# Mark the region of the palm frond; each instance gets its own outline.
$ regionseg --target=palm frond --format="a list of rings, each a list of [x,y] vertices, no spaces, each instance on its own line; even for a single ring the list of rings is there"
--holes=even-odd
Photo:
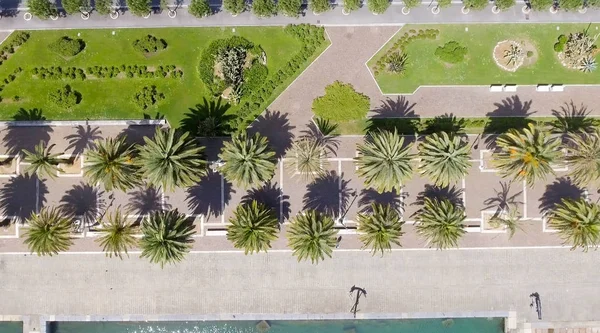
[[[258,134],[248,139],[246,132],[240,134],[234,135],[230,142],[224,142],[222,150],[218,157],[225,163],[220,169],[226,179],[240,187],[245,188],[259,186],[272,179],[276,166],[275,153],[269,147],[267,138]]]
[[[293,255],[297,257],[298,261],[310,259],[313,264],[325,259],[325,256],[330,257],[336,244],[336,237],[337,232],[334,228],[334,222],[332,218],[323,214],[313,210],[309,210],[302,214],[297,215],[288,228],[287,234],[289,241],[289,245],[293,251]]]
[[[36,175],[40,178],[48,177],[53,179],[57,177],[58,172],[63,172],[57,165],[62,161],[59,157],[61,153],[53,154],[51,152],[53,145],[47,147],[45,141],[40,141],[38,145],[35,146],[33,153],[23,148],[24,158],[24,162],[29,163],[24,172],[29,175]]]
[[[138,166],[134,163],[133,158],[135,151],[132,145],[126,144],[124,136],[119,138],[109,138],[102,140],[96,140],[94,145],[95,149],[87,150],[85,159],[86,163],[84,167],[84,175],[91,184],[95,185],[99,183],[104,185],[105,189],[109,191],[116,189],[123,191],[127,191],[140,183],[137,176]]]
[[[382,257],[386,251],[391,251],[392,243],[401,247],[400,238],[403,234],[402,227],[404,223],[396,209],[389,205],[372,204],[369,212],[362,213],[358,215],[358,226],[359,238],[363,244],[363,248],[370,248],[373,255],[380,251]]]
[[[564,243],[570,245],[571,249],[580,248],[587,252],[589,248],[597,248],[600,243],[600,205],[588,202],[582,198],[577,200],[567,199],[562,199],[549,214],[548,219],[548,225],[552,228],[557,230]]]
[[[192,237],[195,233],[193,225],[188,222],[184,214],[180,214],[176,209],[172,211],[162,212],[162,211],[153,213],[142,222],[142,232],[143,236],[139,243],[142,250],[141,258],[149,258],[150,262],[160,264],[161,268],[166,264],[175,264],[181,261],[190,250],[194,241]]]
[[[416,214],[415,219],[415,227],[418,234],[426,239],[427,243],[440,249],[444,249],[452,247],[457,247],[459,239],[466,233],[463,223],[466,218],[464,208],[456,206],[446,199],[441,200],[428,198],[425,198],[424,205]]]
[[[425,137],[424,141],[419,144],[419,151],[418,156],[420,159],[419,173],[429,178],[438,186],[445,187],[464,178],[471,166],[470,160],[470,147],[467,141],[462,139],[460,136],[450,135],[445,132],[439,132]]]
[[[227,228],[227,237],[234,245],[237,249],[244,249],[245,254],[263,251],[267,252],[271,247],[271,242],[277,238],[278,228],[278,221],[275,213],[264,205],[254,200],[247,204],[239,205],[236,209],[232,218],[229,219],[230,223]]]
[[[96,240],[102,247],[107,256],[112,258],[113,256],[123,259],[123,253],[128,256],[128,250],[137,245],[138,242],[134,236],[134,230],[130,221],[128,221],[126,215],[122,213],[120,209],[116,209],[115,211],[107,216],[107,221],[102,223],[100,231],[102,234]]]
[[[600,179],[600,130],[596,129],[593,133],[584,133],[570,134],[567,138],[568,142],[565,160],[568,166],[570,176],[575,183],[582,186],[587,186],[592,183],[597,183]]]
[[[318,140],[310,139],[302,139],[295,142],[286,154],[286,166],[291,173],[295,176],[300,176],[304,181],[309,181],[318,177],[324,174],[324,165],[327,161],[327,153],[325,148]]]
[[[25,242],[32,253],[35,252],[38,256],[47,255],[51,256],[63,251],[67,251],[72,243],[70,235],[72,222],[70,217],[63,215],[59,209],[55,208],[44,208],[38,213],[32,213],[27,222],[29,228],[25,235]]]

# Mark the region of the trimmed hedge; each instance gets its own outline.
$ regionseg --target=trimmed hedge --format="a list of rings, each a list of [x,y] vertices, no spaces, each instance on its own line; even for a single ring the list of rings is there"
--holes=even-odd
[[[155,86],[144,86],[140,91],[135,94],[133,99],[136,105],[145,110],[145,109],[156,104],[160,101],[166,98],[163,92],[158,92]]]
[[[133,42],[133,46],[135,50],[144,53],[154,53],[167,48],[167,42],[163,39],[159,39],[152,35],[147,35],[142,38],[138,39]]]
[[[312,110],[314,114],[320,118],[327,119],[334,121],[347,121],[365,119],[370,108],[370,101],[369,97],[361,93],[357,92],[351,84],[346,84],[336,80],[334,83],[325,87],[325,95],[317,97],[312,104]]]
[[[65,109],[69,109],[79,103],[80,99],[80,94],[74,90],[68,85],[66,85],[61,88],[55,91],[51,91],[48,96],[49,101],[54,104]]]
[[[64,57],[72,57],[76,55],[82,51],[85,47],[85,42],[80,39],[72,39],[67,36],[63,36],[48,46],[50,50]]]
[[[96,79],[113,78],[117,78],[122,72],[128,78],[183,78],[183,71],[178,69],[175,65],[158,66],[155,70],[149,71],[147,65],[121,65],[119,66],[91,66],[86,68],[68,67],[64,68],[60,67],[35,67],[31,70],[31,74],[36,76],[40,79],[48,79],[53,80],[70,79],[74,80],[76,79],[85,80],[89,75],[93,75]]]
[[[389,48],[383,56],[378,59],[373,69],[374,75],[378,75],[382,72],[386,70],[386,66],[388,63],[388,57],[392,56],[396,53],[400,53],[402,54],[407,45],[416,40],[431,39],[436,39],[439,34],[439,30],[435,29],[426,29],[424,30],[420,29],[416,30],[411,28],[409,31],[404,33],[400,38],[395,41],[391,48]]]
[[[28,32],[18,31],[13,33],[9,39],[0,45],[0,66],[10,57],[10,55],[14,54],[16,50],[28,40],[30,36]]]

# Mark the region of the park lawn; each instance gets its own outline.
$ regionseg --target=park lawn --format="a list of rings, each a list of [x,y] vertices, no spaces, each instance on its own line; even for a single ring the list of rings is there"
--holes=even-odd
[[[0,67],[0,79],[5,77],[21,66],[24,71],[0,93],[4,100],[0,105],[0,119],[10,119],[21,108],[27,109],[40,108],[47,119],[60,120],[83,119],[141,119],[145,113],[153,117],[158,113],[165,116],[172,125],[177,126],[189,109],[202,102],[204,98],[211,98],[198,74],[198,64],[202,51],[213,40],[238,35],[243,36],[255,44],[260,44],[267,54],[269,75],[276,73],[281,68],[301,49],[302,43],[284,31],[282,27],[241,28],[226,28],[116,29],[114,36],[111,29],[94,30],[30,31],[31,38],[10,58]],[[114,78],[75,80],[44,80],[32,78],[31,68],[56,66],[69,67],[118,66],[123,65],[146,65],[153,68],[162,65],[175,65],[184,71],[183,79],[163,78]],[[82,102],[71,110],[64,110],[48,102],[47,93],[66,84],[82,94]],[[62,36],[84,39],[86,46],[84,51],[72,58],[67,60],[49,50],[47,45]],[[133,95],[146,85],[156,85],[158,92],[165,92],[166,98],[153,107],[143,110],[134,104]],[[148,57],[132,48],[132,42],[148,34],[164,39],[168,45],[166,49]],[[283,84],[289,84],[300,71]],[[278,87],[274,92],[279,93],[286,87]],[[19,96],[19,102],[12,101],[13,96]],[[265,104],[276,98],[275,93]],[[236,107],[229,109],[233,114]]]
[[[405,51],[408,56],[407,68],[403,76],[386,72],[376,74],[376,79],[383,93],[413,93],[420,85],[470,85],[515,84],[531,85],[540,84],[600,84],[600,70],[590,73],[567,69],[561,65],[552,47],[560,34],[582,31],[587,28],[589,24],[564,24],[480,24],[422,25],[405,25],[368,63],[371,71],[379,58],[406,32],[412,29],[438,29],[440,33],[436,40],[417,40],[408,44]],[[534,45],[538,54],[537,61],[529,66],[523,66],[513,73],[503,70],[496,65],[492,56],[493,50],[497,43],[506,39],[518,41],[528,41]],[[462,63],[451,65],[444,63],[434,55],[435,48],[453,40],[468,48],[467,59]],[[599,24],[591,24],[590,35],[600,33]]]

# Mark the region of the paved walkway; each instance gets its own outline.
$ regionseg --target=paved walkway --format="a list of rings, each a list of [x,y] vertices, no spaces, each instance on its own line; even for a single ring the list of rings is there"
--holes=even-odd
[[[494,250],[428,251],[398,251],[384,258],[372,257],[369,253],[336,251],[333,259],[317,265],[296,262],[289,252],[245,256],[238,254],[214,253],[190,254],[180,265],[162,268],[135,257],[128,260],[110,259],[101,255],[62,255],[43,259],[29,255],[0,255],[0,274],[2,278],[0,313],[11,314],[96,315],[125,315],[134,314],[157,315],[178,314],[181,321],[187,315],[202,315],[222,319],[233,319],[232,314],[269,318],[274,314],[304,317],[313,314],[338,314],[349,317],[353,302],[348,293],[353,284],[367,290],[367,298],[361,298],[358,315],[367,316],[393,314],[398,317],[405,313],[417,313],[447,317],[456,312],[516,311],[519,319],[538,323],[536,312],[529,307],[531,293],[538,292],[543,306],[543,321],[590,321],[599,319],[600,295],[596,275],[589,273],[600,259],[600,252],[594,251],[586,254],[565,250],[547,249],[515,250]]]

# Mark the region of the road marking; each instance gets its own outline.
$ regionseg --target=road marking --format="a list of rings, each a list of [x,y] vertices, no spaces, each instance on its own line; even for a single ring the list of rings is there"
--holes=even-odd
[[[279,170],[280,168],[279,183],[280,190],[279,197],[279,207],[280,213],[279,218],[280,224],[283,224],[284,220],[284,214],[283,210],[284,202],[283,204],[284,199],[283,184],[283,163],[282,158],[279,158]]]
[[[527,209],[527,188],[526,181],[522,181],[523,185],[523,218],[526,219],[527,219],[528,214]]]
[[[222,174],[220,174],[221,178],[221,195],[220,199],[221,203],[221,223],[224,224],[225,222],[224,211],[225,213],[225,201],[224,203],[225,195],[225,188],[224,190],[225,182],[224,175]]]

